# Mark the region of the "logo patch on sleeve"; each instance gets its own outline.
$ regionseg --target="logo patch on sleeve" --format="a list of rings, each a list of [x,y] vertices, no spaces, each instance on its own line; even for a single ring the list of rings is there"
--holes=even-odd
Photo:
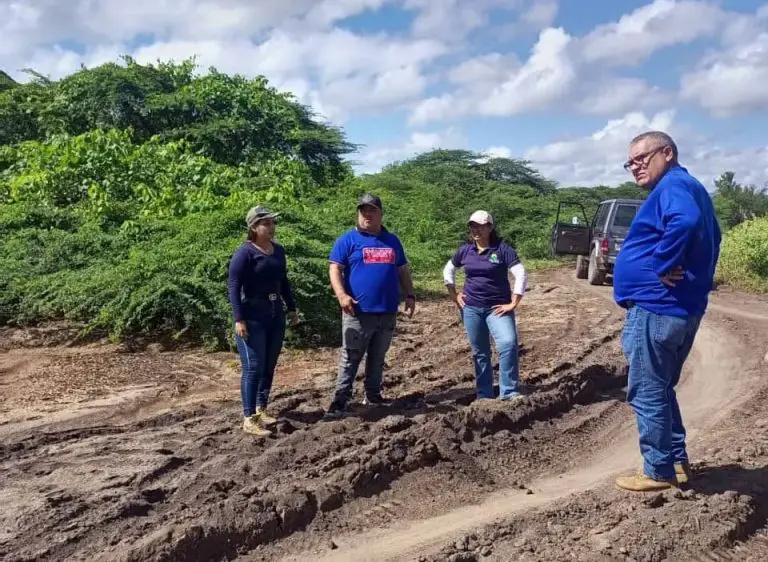
[[[382,247],[369,247],[367,248],[363,248],[363,260],[365,264],[395,264],[396,262],[395,249]]]

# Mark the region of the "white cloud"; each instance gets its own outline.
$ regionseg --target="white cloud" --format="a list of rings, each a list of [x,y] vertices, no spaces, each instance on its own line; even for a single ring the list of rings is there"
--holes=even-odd
[[[416,10],[417,14],[413,21],[412,32],[417,37],[437,38],[446,41],[461,41],[472,32],[485,26],[489,21],[489,12],[494,9],[512,10],[519,7],[520,0],[473,0],[469,2],[465,0],[403,0],[403,6],[409,10]]]
[[[323,28],[347,17],[380,7],[390,0],[305,0],[275,1],[231,0],[135,0],[127,4],[110,0],[1,0],[0,5],[0,44],[11,45],[19,52],[24,52],[33,47],[69,40],[85,43],[110,43],[127,41],[139,34],[152,34],[163,40],[173,39],[190,40],[246,38],[253,37],[271,28],[301,21],[304,27]]]
[[[475,86],[479,89],[483,88],[489,83],[500,83],[512,73],[518,70],[522,65],[515,54],[504,55],[497,53],[490,53],[462,62],[449,72],[449,80],[454,83],[470,87]]]
[[[559,6],[557,0],[537,0],[522,14],[521,21],[533,27],[539,29],[545,28],[551,25],[554,21],[557,15]]]
[[[598,26],[580,41],[581,58],[588,63],[598,63],[625,66],[635,66],[657,50],[675,45],[689,43],[701,37],[715,34],[721,27],[726,15],[718,5],[712,2],[693,0],[656,0],[620,18],[618,22]]]
[[[659,88],[650,86],[643,80],[636,78],[608,78],[603,81],[584,85],[581,96],[574,96],[582,101],[578,101],[576,106],[579,111],[589,114],[620,114],[633,109],[640,109],[647,106],[659,105],[668,101],[669,95],[662,92]]]
[[[460,130],[454,127],[450,127],[444,130],[435,132],[413,132],[407,142],[403,144],[394,144],[367,149],[362,152],[360,159],[359,171],[365,173],[374,173],[380,170],[384,166],[395,161],[403,160],[434,149],[468,149],[468,139]]]
[[[768,83],[768,4],[758,11],[755,17],[742,17],[734,20],[724,33],[724,46],[722,50],[704,56],[694,71],[683,74],[680,81],[680,96],[682,100],[697,103],[717,117],[726,117],[740,113],[768,108],[768,88],[762,85]]]
[[[566,139],[528,149],[524,157],[545,175],[556,179],[564,186],[616,185],[633,179],[623,168],[628,152],[628,143],[635,135],[648,130],[662,130],[673,136],[680,148],[680,162],[710,190],[713,186],[714,179],[727,170],[734,171],[740,182],[762,184],[768,181],[768,146],[745,148],[730,147],[696,134],[693,130],[675,121],[675,111],[668,110],[649,116],[640,112],[628,113],[621,118],[609,121],[602,129],[584,137]]]
[[[487,156],[491,158],[513,158],[513,153],[511,149],[507,147],[501,146],[492,146],[483,151]]]
[[[522,66],[515,56],[495,53],[484,55],[460,64],[450,72],[450,80],[461,85],[459,91],[426,99],[416,105],[410,118],[411,124],[420,124],[432,121],[458,117],[472,113],[487,116],[506,116],[542,109],[566,95],[576,78],[576,70],[569,54],[570,36],[561,29],[549,29],[541,32],[539,39],[533,47],[530,58]]]
[[[568,90],[576,77],[576,71],[567,51],[571,37],[561,29],[550,29],[543,30],[528,60],[520,69],[501,84],[492,90],[489,96],[479,104],[480,112],[485,115],[511,115],[527,111],[540,109],[561,98]]]

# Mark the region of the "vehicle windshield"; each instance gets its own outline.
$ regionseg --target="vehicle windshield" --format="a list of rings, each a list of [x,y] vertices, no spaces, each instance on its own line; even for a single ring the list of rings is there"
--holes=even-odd
[[[629,228],[636,214],[638,207],[634,205],[619,205],[616,210],[613,223],[614,227],[620,227]]]

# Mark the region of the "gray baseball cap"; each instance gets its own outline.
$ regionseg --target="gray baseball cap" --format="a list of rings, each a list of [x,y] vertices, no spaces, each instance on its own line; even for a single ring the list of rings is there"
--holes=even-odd
[[[265,207],[261,206],[255,206],[249,210],[246,216],[246,223],[249,229],[256,225],[260,221],[267,218],[275,218],[279,216],[279,213],[275,213]]]
[[[363,206],[367,205],[376,207],[380,210],[383,210],[381,199],[377,196],[369,193],[365,194],[359,199],[357,207],[359,209]]]

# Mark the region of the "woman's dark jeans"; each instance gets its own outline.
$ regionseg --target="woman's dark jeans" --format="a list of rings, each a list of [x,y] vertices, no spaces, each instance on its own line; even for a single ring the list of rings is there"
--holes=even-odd
[[[235,334],[236,342],[242,366],[241,387],[242,404],[245,417],[252,415],[258,407],[265,408],[268,402],[276,365],[281,352],[286,330],[286,320],[281,300],[255,304],[249,307],[252,314],[246,320],[248,334],[245,339]]]

